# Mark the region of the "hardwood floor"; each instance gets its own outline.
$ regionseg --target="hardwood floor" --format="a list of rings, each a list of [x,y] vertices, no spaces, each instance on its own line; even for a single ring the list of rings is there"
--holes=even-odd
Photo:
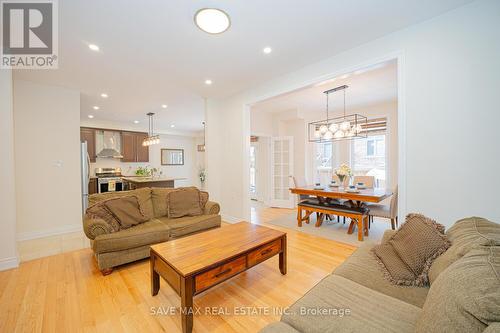
[[[25,262],[16,269],[0,272],[0,332],[182,332],[179,312],[172,315],[164,313],[180,306],[180,299],[164,281],[157,297],[150,294],[150,280],[149,261],[145,260],[119,267],[111,275],[102,276],[98,270],[91,249],[84,249]],[[356,247],[268,224],[272,228],[286,231],[288,239],[288,273],[283,277],[279,270],[277,256],[195,297],[194,304],[201,310],[201,314],[194,314],[194,332],[256,332],[267,324],[280,319],[279,309],[291,305],[350,255]],[[265,222],[289,211],[263,208],[255,211],[256,220],[251,222],[265,224]]]

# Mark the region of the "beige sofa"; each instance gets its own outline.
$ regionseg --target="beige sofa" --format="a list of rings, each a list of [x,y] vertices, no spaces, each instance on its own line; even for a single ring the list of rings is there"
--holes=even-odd
[[[374,244],[365,244],[331,274],[325,278],[288,309],[279,321],[264,328],[260,333],[298,333],[361,332],[500,332],[500,225],[480,218],[467,218],[457,222],[446,233],[452,244],[448,250],[434,261],[429,272],[430,288],[394,286],[383,278],[383,274],[370,251]],[[382,242],[386,241],[395,231],[389,230],[384,236]]]
[[[114,232],[110,225],[100,218],[86,214],[83,219],[84,232],[91,241],[91,246],[96,258],[99,269],[105,274],[111,273],[113,267],[148,257],[150,245],[163,242],[221,226],[221,218],[219,214],[220,208],[218,203],[208,201],[208,193],[201,192],[204,198],[204,211],[202,215],[168,219],[167,212],[167,193],[174,189],[160,188],[142,188],[137,190],[118,192],[112,192],[90,195],[89,200],[89,207],[108,199],[132,195],[137,197],[143,214],[150,220],[132,227]]]

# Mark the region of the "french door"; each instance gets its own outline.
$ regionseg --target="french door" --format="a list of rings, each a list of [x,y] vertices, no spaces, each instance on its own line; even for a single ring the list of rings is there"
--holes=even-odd
[[[289,136],[283,137],[271,137],[271,199],[270,204],[272,207],[287,208],[294,208],[294,196],[290,192],[290,176],[293,175],[293,137]]]

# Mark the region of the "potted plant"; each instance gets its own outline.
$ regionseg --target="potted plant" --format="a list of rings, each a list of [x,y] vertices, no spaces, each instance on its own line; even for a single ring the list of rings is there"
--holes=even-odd
[[[202,189],[204,186],[205,181],[206,179],[206,172],[204,168],[200,168],[199,171],[198,175],[201,185]]]
[[[352,172],[351,168],[347,165],[346,164],[342,164],[339,168],[335,170],[335,174],[338,178],[340,182],[339,186],[340,185],[343,189],[345,186],[345,185],[344,181],[352,176]]]

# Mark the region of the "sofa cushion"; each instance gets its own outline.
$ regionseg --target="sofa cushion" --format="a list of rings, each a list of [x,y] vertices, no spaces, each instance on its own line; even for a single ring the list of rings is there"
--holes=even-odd
[[[141,211],[138,200],[137,196],[126,196],[118,198],[110,199],[105,201],[104,204],[120,223],[121,229],[125,229],[144,222],[148,220]]]
[[[301,333],[289,325],[283,322],[275,322],[268,325],[258,332],[261,333]]]
[[[370,289],[337,275],[330,275],[324,279],[289,308],[289,313],[284,314],[281,320],[301,332],[314,333],[337,332],[413,332],[415,323],[421,312],[420,308]]]
[[[165,224],[155,219],[153,219],[130,228],[113,233],[100,235],[96,237],[92,243],[93,250],[97,253],[101,253],[125,250],[128,249],[168,241],[170,234],[170,228]]]
[[[167,217],[163,217],[159,218],[160,221],[168,226],[170,229],[171,238],[177,238],[193,233],[221,226],[221,219],[220,215],[215,214],[213,215],[203,215],[191,217],[187,217],[177,218],[171,219]]]
[[[374,247],[373,252],[379,261],[387,279],[395,284],[401,285],[424,286],[428,284],[428,270],[430,269],[431,263],[451,245],[444,234],[444,226],[441,225],[421,214],[409,214],[406,218],[405,222],[397,232],[384,244],[378,245]]]
[[[154,212],[154,217],[157,218],[169,215],[168,214],[167,199],[167,194],[175,190],[174,188],[152,188],[151,195],[153,204]],[[202,209],[204,209],[207,202],[208,202],[209,196],[208,192],[200,191],[201,203]]]
[[[175,190],[174,188],[152,188],[151,194],[154,210],[154,214],[155,218],[159,218],[168,215],[167,204],[167,194]]]
[[[111,232],[115,232],[120,230],[120,224],[118,220],[109,210],[105,205],[105,201],[98,201],[100,202],[95,202],[92,206],[88,207],[86,211],[86,218],[90,220],[101,220],[106,223],[109,228],[105,228]]]
[[[109,192],[89,195],[89,206],[101,201],[109,199],[133,195],[137,196],[142,212],[146,216],[148,220],[154,218],[154,214],[153,205],[151,198],[151,188],[142,188],[134,190],[129,191]]]
[[[188,187],[184,188],[179,188],[167,194],[167,202],[168,218],[178,218],[186,216],[198,216],[203,214],[203,210],[201,206],[201,200],[200,191],[195,187]]]
[[[341,276],[369,288],[384,294],[419,307],[423,306],[429,289],[428,288],[393,285],[385,279],[377,261],[371,252],[374,243],[365,242],[365,244],[361,245],[349,258],[336,268],[333,274]]]
[[[429,271],[429,279],[431,284],[437,279],[438,275],[454,262],[463,256],[474,247],[482,245],[500,245],[500,224],[495,223],[483,218],[477,217],[469,217],[458,221],[449,229],[445,232],[452,244],[450,248],[433,262]]]
[[[417,332],[481,332],[489,325],[500,320],[500,246],[478,246],[456,261],[440,274],[431,287],[420,318],[417,323]]]

